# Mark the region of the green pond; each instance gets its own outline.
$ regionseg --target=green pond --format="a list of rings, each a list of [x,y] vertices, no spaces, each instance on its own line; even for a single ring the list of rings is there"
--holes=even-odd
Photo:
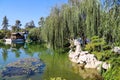
[[[51,49],[46,47],[48,45],[34,44],[16,44],[6,45],[1,43],[0,46],[0,72],[2,71],[7,64],[14,62],[20,59],[34,57],[34,58],[38,58],[42,60],[45,64],[45,66],[42,73],[37,73],[33,75],[29,76],[25,75],[20,76],[8,77],[2,77],[0,74],[0,80],[101,80],[101,77],[98,71],[94,69],[85,69],[79,65],[71,62],[70,61],[67,53],[60,53],[59,50],[54,51],[54,50]]]

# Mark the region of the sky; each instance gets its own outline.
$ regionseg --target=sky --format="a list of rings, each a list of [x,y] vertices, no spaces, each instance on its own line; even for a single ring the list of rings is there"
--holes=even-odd
[[[68,2],[68,0],[0,0],[0,30],[2,27],[1,25],[2,23],[4,15],[5,17],[6,15],[9,21],[9,25],[14,25],[16,20],[20,20],[23,28],[25,24],[25,23],[30,22],[32,20],[34,21],[36,26],[38,26],[38,22],[41,16],[42,17],[47,17],[49,15],[52,8],[53,7],[57,5],[59,6],[63,4]]]

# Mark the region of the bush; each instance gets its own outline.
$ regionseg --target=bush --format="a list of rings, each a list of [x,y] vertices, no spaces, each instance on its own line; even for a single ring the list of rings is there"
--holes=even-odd
[[[103,45],[103,50],[109,50],[113,48],[109,45],[105,45],[104,47]]]
[[[0,31],[0,39],[2,39],[6,37],[9,38],[11,37],[11,31],[7,30],[9,31],[1,30]]]
[[[111,64],[111,68],[107,71],[102,74],[105,80],[120,80],[120,75],[119,77],[120,73],[120,66],[119,68],[120,64],[120,56],[112,56],[109,61]]]
[[[0,39],[3,39],[5,36],[5,32],[2,30],[0,30]]]
[[[10,38],[11,36],[11,31],[7,31],[5,37]]]
[[[119,77],[120,73],[120,66],[119,68],[120,64],[120,55],[117,55],[113,53],[112,52],[111,50],[112,46],[106,44],[105,40],[102,38],[97,37],[99,36],[95,36],[91,38],[91,42],[86,45],[85,48],[87,50],[94,54],[95,54],[98,59],[98,60],[103,61],[110,63],[111,67],[111,68],[106,71],[102,69],[101,73],[104,78],[104,80],[120,80],[120,75]]]
[[[103,50],[103,45],[104,47],[106,43],[104,39],[102,38],[97,37],[99,36],[94,36],[91,38],[91,42],[89,43],[85,46],[85,50],[87,50],[91,52],[94,51],[99,51]]]

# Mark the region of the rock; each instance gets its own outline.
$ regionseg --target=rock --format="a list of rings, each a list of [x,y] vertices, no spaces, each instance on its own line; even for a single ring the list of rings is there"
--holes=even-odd
[[[72,62],[80,64],[84,64],[85,68],[93,68],[100,69],[102,65],[102,68],[106,69],[110,68],[110,64],[108,64],[105,62],[104,62],[97,60],[97,59],[94,54],[87,53],[89,52],[87,51],[83,51],[81,50],[80,41],[76,39],[74,40],[74,44],[76,47],[75,52],[71,50],[69,52],[69,57]],[[117,47],[113,49],[114,52],[118,52],[119,53],[120,52],[120,48]]]
[[[74,44],[76,47],[75,52],[76,54],[81,52],[82,51],[81,48],[80,42],[76,39],[74,40]]]
[[[110,68],[110,64],[109,64],[105,62],[104,62],[102,66],[103,69],[109,69]]]
[[[96,68],[100,67],[100,66],[102,62],[98,61],[90,61],[92,62],[88,62],[85,66],[85,68]]]
[[[78,39],[74,39],[74,45],[77,46],[81,44]]]
[[[12,63],[8,64],[5,68],[1,73],[1,74],[3,77],[8,76],[9,77],[14,76],[25,75],[29,75],[27,76],[32,75],[36,73],[40,73],[43,72],[43,67],[44,69],[45,65],[40,59],[32,58],[24,58],[26,59],[22,59]]]
[[[120,54],[120,47],[115,47],[111,50],[114,52]]]
[[[83,55],[88,54],[88,51],[82,51],[81,50],[80,55]]]
[[[72,62],[77,63],[77,60],[81,52],[81,48],[80,43],[76,38],[74,41],[73,39],[74,44],[76,47],[75,52],[71,50],[69,52],[69,57]]]
[[[73,58],[74,57],[74,53],[71,49],[69,52],[69,58]]]
[[[86,63],[86,59],[87,59],[86,55],[79,56],[79,59],[77,61],[77,63],[81,64]]]

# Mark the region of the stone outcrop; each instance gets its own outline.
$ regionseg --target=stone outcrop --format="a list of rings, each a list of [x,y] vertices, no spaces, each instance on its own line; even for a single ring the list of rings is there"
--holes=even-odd
[[[76,45],[75,51],[72,51],[72,48],[69,52],[69,57],[72,62],[80,64],[84,64],[84,67],[87,68],[95,68],[100,69],[101,67],[105,69],[108,69],[110,66],[110,64],[108,64],[105,62],[104,62],[97,60],[97,59],[94,54],[91,54],[87,51],[82,51],[81,48],[79,40],[75,39],[76,40],[73,40],[75,47]]]
[[[120,54],[120,47],[115,47],[111,50],[114,52],[118,54]]]
[[[27,76],[32,75],[36,73],[40,73],[43,72],[43,67],[44,69],[45,65],[40,59],[32,58],[24,58],[26,59],[17,60],[19,61],[8,64],[5,68],[1,73],[1,74],[3,77],[8,76],[9,77],[14,76],[27,75],[29,75]]]

